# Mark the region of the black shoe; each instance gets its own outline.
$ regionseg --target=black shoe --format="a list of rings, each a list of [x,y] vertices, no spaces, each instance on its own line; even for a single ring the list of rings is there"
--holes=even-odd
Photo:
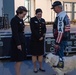
[[[37,73],[39,71],[36,69],[34,69],[34,73]]]
[[[40,68],[38,69],[42,72],[45,72],[45,70]]]

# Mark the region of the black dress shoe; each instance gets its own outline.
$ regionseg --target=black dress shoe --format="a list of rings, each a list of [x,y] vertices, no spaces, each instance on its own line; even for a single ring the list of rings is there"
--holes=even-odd
[[[34,69],[34,73],[37,73],[39,71],[36,69]]]
[[[40,68],[38,69],[42,72],[45,72],[45,70]]]

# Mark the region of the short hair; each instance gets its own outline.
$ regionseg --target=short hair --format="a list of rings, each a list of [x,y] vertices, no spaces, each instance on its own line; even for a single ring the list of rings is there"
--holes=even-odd
[[[17,16],[18,14],[22,14],[25,10],[26,13],[27,11],[26,7],[22,6],[19,6],[16,11]]]
[[[38,8],[37,10],[36,8],[35,14],[40,13],[38,12],[42,12],[42,9]]]

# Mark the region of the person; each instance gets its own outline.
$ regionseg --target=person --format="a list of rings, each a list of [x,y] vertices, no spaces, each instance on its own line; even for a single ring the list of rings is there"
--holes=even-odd
[[[63,7],[61,2],[60,1],[56,1],[52,4],[52,8],[50,9],[53,9],[57,14],[55,21],[53,25],[53,33],[55,40],[55,47],[54,45],[56,52],[55,50],[56,54],[57,55],[61,58],[58,60],[63,62],[64,53],[64,50],[67,45],[67,41],[69,40],[70,28],[70,22],[69,18],[66,13],[67,12],[63,11]],[[60,67],[64,67],[64,63],[62,63],[62,66]]]
[[[15,62],[16,62],[15,65],[15,67],[16,75],[21,75],[20,72],[20,68],[22,61],[26,59],[26,54],[25,41],[24,29],[25,25],[24,24],[23,19],[27,13],[27,9],[23,6],[19,6],[17,10],[16,11],[16,15],[12,18],[11,23],[12,34],[11,47],[12,51],[11,52],[11,60]]]
[[[36,12],[36,16],[31,18],[30,21],[31,35],[31,49],[32,59],[34,66],[34,72],[37,73],[38,71],[37,64],[36,66],[37,58],[38,58],[40,68],[39,69],[40,71],[45,72],[45,71],[42,66],[43,59],[44,49],[44,39],[46,31],[46,26],[45,21],[42,17],[42,11],[39,7],[38,10],[37,8],[35,14]]]

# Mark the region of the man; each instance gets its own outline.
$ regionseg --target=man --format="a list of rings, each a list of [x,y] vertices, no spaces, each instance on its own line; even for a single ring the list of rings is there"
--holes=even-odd
[[[58,67],[64,67],[63,58],[64,54],[64,50],[67,45],[67,42],[69,38],[70,30],[70,21],[65,11],[63,11],[63,7],[61,2],[60,1],[56,1],[52,4],[52,8],[50,9],[53,9],[57,14],[53,27],[53,33],[55,40],[55,49],[56,55],[58,55],[60,59],[59,60]],[[59,65],[61,62],[61,66]],[[57,65],[57,64],[56,63],[56,65]]]

